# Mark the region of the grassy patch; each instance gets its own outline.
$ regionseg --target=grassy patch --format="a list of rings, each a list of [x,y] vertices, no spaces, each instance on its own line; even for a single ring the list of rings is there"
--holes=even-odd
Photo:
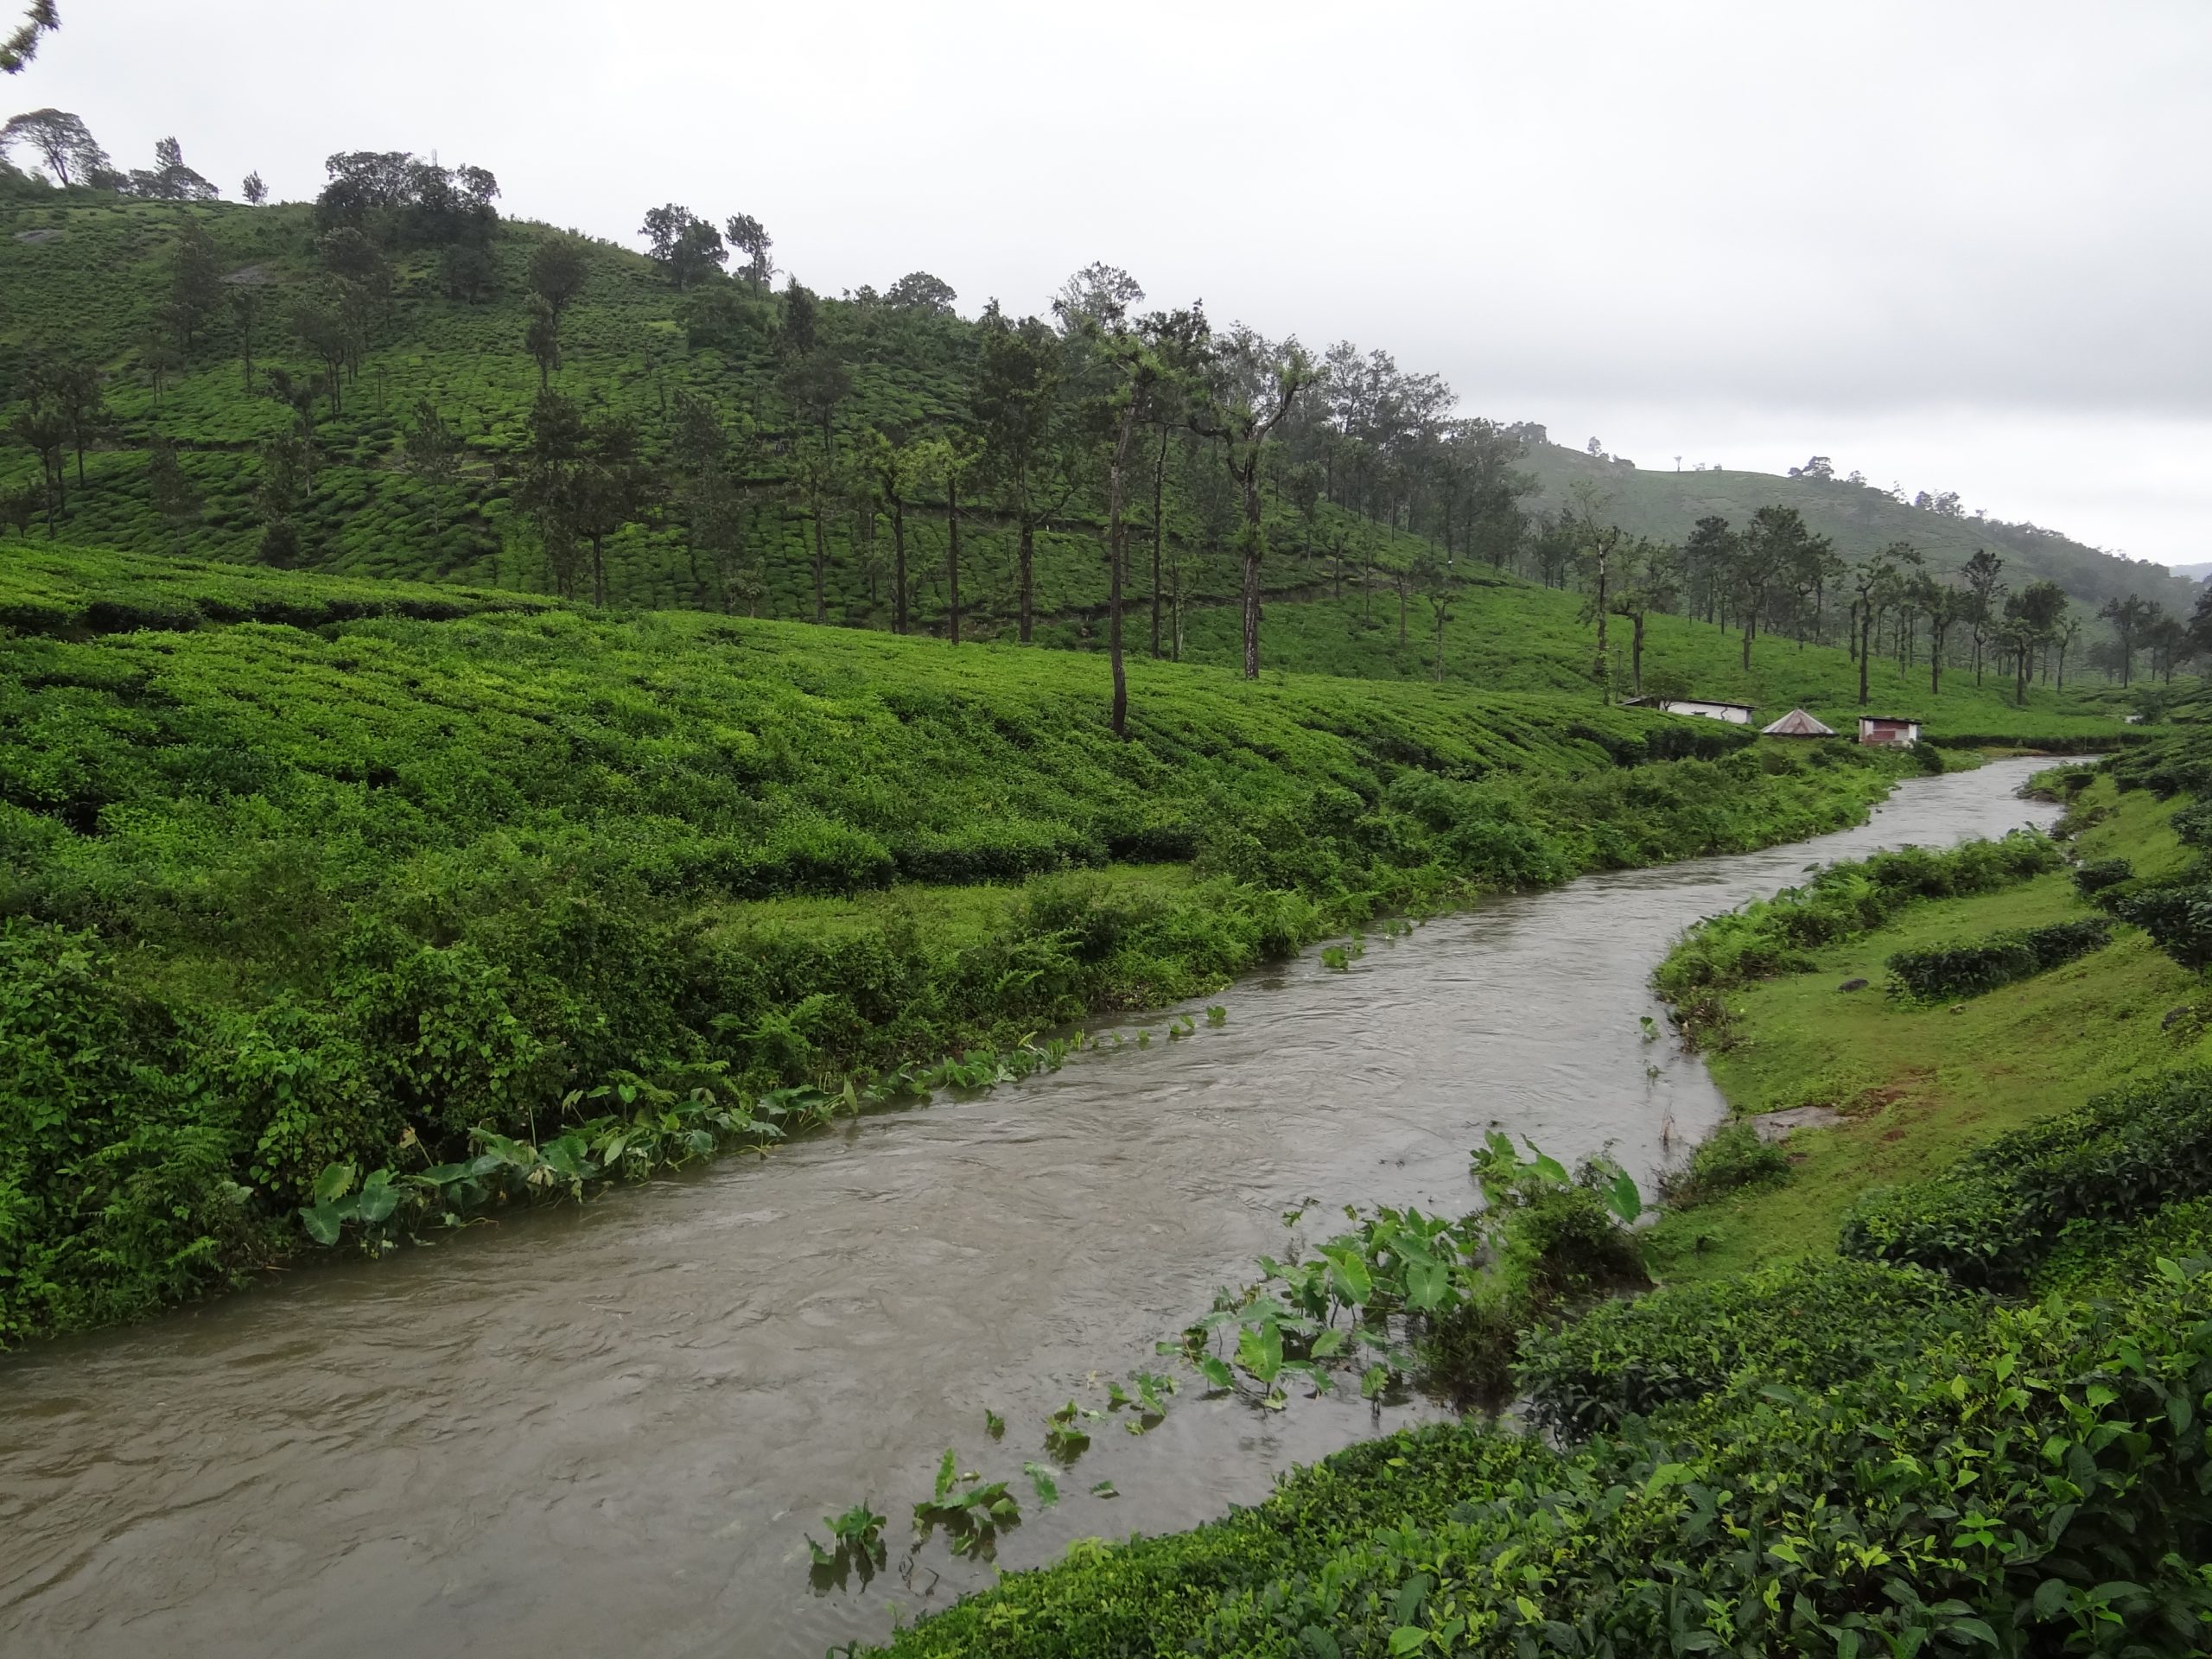
[[[2164,1014],[2202,996],[2202,982],[2130,928],[2095,955],[1962,1003],[1907,1007],[1881,995],[1885,960],[1895,952],[2091,915],[2065,874],[2052,874],[2005,892],[1928,903],[1876,933],[1811,954],[1815,966],[1730,994],[1738,1040],[1710,1061],[1716,1081],[1738,1112],[1758,1114],[1811,1105],[1843,1112],[1842,1124],[1795,1133],[1788,1144],[1796,1171],[1793,1182],[1668,1215],[1653,1232],[1649,1250],[1663,1277],[1700,1278],[1834,1249],[1840,1224],[1856,1195],[1870,1187],[1923,1179],[1993,1136],[2052,1111],[2080,1105],[2092,1091],[2212,1056],[2195,1020],[2162,1027]],[[2139,792],[2117,797],[2101,781],[2084,800],[2086,856],[2125,853],[2155,868],[2180,862],[2181,849],[2165,826],[2174,808]],[[1868,989],[1844,994],[1837,987],[1856,977],[1869,980]]]

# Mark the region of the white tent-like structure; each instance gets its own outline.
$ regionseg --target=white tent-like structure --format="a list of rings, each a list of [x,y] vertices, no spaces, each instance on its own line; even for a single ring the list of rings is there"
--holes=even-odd
[[[1793,709],[1789,713],[1764,728],[1761,734],[1808,737],[1832,737],[1837,734],[1833,729],[1801,709]]]

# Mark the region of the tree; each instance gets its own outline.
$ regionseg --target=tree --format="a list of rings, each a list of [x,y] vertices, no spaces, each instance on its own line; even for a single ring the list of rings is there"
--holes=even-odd
[[[177,552],[181,555],[185,551],[187,530],[199,517],[201,503],[200,493],[179,463],[175,446],[165,440],[156,440],[149,446],[148,465],[149,498],[155,509],[175,536]]]
[[[906,510],[926,481],[928,453],[925,448],[905,443],[871,427],[861,437],[863,462],[874,494],[891,518],[893,544],[893,632],[904,635],[908,630],[909,586],[907,574]]]
[[[186,218],[170,256],[168,315],[177,334],[180,349],[189,355],[199,333],[223,300],[221,262],[211,236],[196,218]]]
[[[1643,662],[1649,614],[1672,611],[1678,601],[1678,570],[1675,550],[1638,538],[1621,547],[1610,604],[1614,613],[1626,619],[1631,625],[1631,696],[1643,695]]]
[[[1873,627],[1880,612],[1893,601],[1908,551],[1917,552],[1904,543],[1894,543],[1862,560],[1851,574],[1853,613],[1857,633],[1857,656],[1859,669],[1859,705],[1865,708],[1870,702],[1870,676]]]
[[[1052,299],[1052,309],[1064,334],[1073,338],[1088,331],[1103,332],[1127,320],[1145,298],[1144,289],[1127,270],[1096,261],[1068,278]]]
[[[733,442],[721,410],[709,398],[680,388],[676,394],[671,448],[686,527],[690,575],[697,603],[705,599],[696,557],[702,550],[709,554],[724,610],[741,591],[754,608],[762,589],[746,556],[748,538],[745,493],[732,473]],[[749,423],[741,416],[741,443],[749,451],[752,441]]]
[[[740,274],[758,287],[767,288],[774,272],[770,255],[773,240],[760,220],[750,215],[740,214],[732,216],[724,226],[729,245],[745,257],[747,263]]]
[[[531,291],[550,307],[556,326],[571,303],[583,292],[589,273],[585,245],[581,238],[557,232],[543,238],[533,248],[528,263],[526,280]]]
[[[253,391],[254,348],[260,309],[260,294],[257,286],[249,283],[238,285],[232,291],[231,304],[240,349],[244,391],[250,396]]]
[[[257,206],[262,204],[267,200],[268,189],[257,170],[248,173],[242,184],[242,194],[249,204]]]
[[[2080,636],[2082,626],[2079,619],[2069,615],[2058,627],[2053,642],[2056,651],[2056,689],[2063,693],[2064,667],[2067,655]]]
[[[605,607],[608,593],[604,552],[605,542],[636,518],[650,497],[651,474],[639,454],[639,435],[635,425],[625,417],[611,416],[588,423],[585,430],[582,465],[575,476],[570,503],[572,532],[590,545],[595,607]]]
[[[1952,626],[1966,613],[1967,595],[1924,574],[1915,578],[1914,585],[1916,602],[1929,621],[1930,635],[1930,696],[1940,695],[1942,674],[1945,664],[1947,639]]]
[[[1976,685],[1982,683],[1984,649],[1988,630],[1998,616],[1998,602],[2006,588],[1999,578],[2003,560],[1982,548],[1969,558],[1961,570],[1970,597],[1966,615],[1972,632]]]
[[[948,637],[955,646],[961,642],[962,610],[959,585],[961,564],[960,544],[960,498],[966,481],[976,462],[972,440],[957,430],[918,445],[914,462],[918,478],[944,491],[947,518],[946,572],[948,601]]]
[[[429,399],[417,401],[412,422],[403,437],[403,454],[408,471],[429,490],[430,498],[433,535],[442,533],[444,513],[444,493],[459,474],[460,440]]]
[[[207,179],[184,163],[181,143],[174,136],[156,141],[156,164],[152,169],[132,169],[124,185],[124,193],[145,199],[177,201],[205,201],[218,199],[220,192]]]
[[[926,271],[911,272],[893,284],[884,294],[885,302],[894,308],[911,311],[931,316],[950,316],[957,296],[954,289],[947,283]]]
[[[1681,571],[1688,590],[1691,612],[1725,626],[1724,601],[1738,552],[1738,537],[1726,518],[1713,514],[1699,518],[1681,550]]]
[[[525,349],[539,367],[542,396],[550,389],[550,373],[562,365],[562,356],[558,312],[543,296],[532,296],[524,339]]]
[[[1262,471],[1270,442],[1303,391],[1315,382],[1316,373],[1310,359],[1294,337],[1275,344],[1239,324],[1207,359],[1211,372],[1208,412],[1201,418],[1206,433],[1224,442],[1225,464],[1243,498],[1245,518],[1240,545],[1242,569],[1243,671],[1247,680],[1258,677],[1262,564],[1266,548],[1262,520]]]
[[[1788,476],[1816,480],[1832,480],[1834,476],[1834,465],[1828,457],[1814,454],[1802,467],[1791,467],[1788,469]]]
[[[42,34],[59,29],[58,9],[54,0],[32,0],[24,23],[0,44],[0,73],[19,73],[35,56]]]
[[[68,429],[61,412],[51,367],[41,359],[35,359],[28,365],[22,381],[22,402],[10,421],[10,435],[32,451],[41,465],[41,486],[49,539],[56,534],[56,518],[66,504],[66,471],[64,459]]]
[[[82,118],[73,112],[48,108],[17,115],[0,128],[0,155],[21,144],[34,149],[57,183],[65,188],[75,184],[91,184],[112,169],[110,158],[92,136]]]
[[[1433,678],[1440,683],[1446,677],[1445,647],[1447,626],[1452,616],[1452,607],[1458,588],[1446,561],[1426,550],[1415,558],[1410,572],[1413,584],[1429,603],[1433,639]]]
[[[298,436],[287,436],[268,440],[262,445],[255,505],[264,527],[259,555],[264,563],[286,569],[299,563],[302,543],[292,516],[305,494],[312,490],[308,445]]]
[[[168,332],[156,329],[142,339],[138,352],[140,364],[146,372],[156,416],[160,414],[162,396],[169,378],[183,366],[183,360]]]
[[[649,478],[639,458],[636,429],[620,416],[588,422],[574,403],[556,393],[541,390],[531,416],[531,447],[518,499],[538,522],[556,589],[567,596],[574,592],[578,544],[590,546],[594,603],[603,608],[608,597],[604,551],[605,542],[633,519],[645,501]]]
[[[50,372],[50,384],[68,444],[74,453],[78,486],[82,489],[85,483],[84,455],[87,448],[103,432],[108,414],[105,398],[105,378],[92,364],[73,359],[54,366]]]
[[[2099,616],[2113,625],[2123,689],[2131,684],[2133,658],[2141,633],[2164,613],[2161,604],[2132,594],[2109,600],[2099,611]]]
[[[0,493],[0,526],[13,531],[19,538],[28,537],[29,527],[40,512],[42,493],[35,486],[26,485]]]
[[[322,388],[328,400],[330,415],[334,420],[342,413],[344,372],[354,354],[354,337],[345,318],[328,306],[313,300],[296,305],[290,318],[293,333],[302,348],[323,364]]]
[[[1570,489],[1570,504],[1564,516],[1573,535],[1577,557],[1589,584],[1582,620],[1596,623],[1596,649],[1592,675],[1602,698],[1610,701],[1611,670],[1608,654],[1607,621],[1611,613],[1611,584],[1616,573],[1614,561],[1624,532],[1608,518],[1611,501],[1591,480],[1578,480]]]
[[[1816,541],[1795,508],[1770,505],[1759,508],[1737,543],[1732,569],[1733,586],[1739,602],[1738,620],[1742,627],[1742,667],[1750,670],[1752,647],[1771,590],[1808,556]]]
[[[982,320],[972,410],[982,446],[983,476],[1016,525],[1018,639],[1027,644],[1033,636],[1034,537],[1039,524],[1065,506],[1077,483],[1068,410],[1063,394],[1069,364],[1065,343],[1039,317],[1008,321],[994,301]]]
[[[728,260],[728,252],[719,231],[681,205],[672,203],[647,212],[639,232],[648,240],[650,257],[660,265],[674,287],[682,291],[719,270]]]

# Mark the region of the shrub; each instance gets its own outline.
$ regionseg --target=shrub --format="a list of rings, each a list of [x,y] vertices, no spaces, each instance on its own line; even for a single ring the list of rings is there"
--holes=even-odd
[[[1686,1169],[1668,1178],[1663,1184],[1664,1197],[1671,1203],[1683,1208],[1702,1204],[1746,1186],[1787,1181],[1793,1169],[1781,1146],[1764,1140],[1752,1123],[1739,1122],[1725,1125],[1695,1149]]]
[[[2212,1192],[2212,1073],[2191,1070],[2110,1093],[1999,1137],[1964,1159],[1938,1179],[1866,1193],[1847,1215],[1838,1249],[1849,1257],[1923,1266],[1969,1285],[2010,1291],[2021,1286],[2068,1225],[2084,1221],[2120,1222],[2147,1214],[2173,1201]]]
[[[1478,1418],[1400,1432],[1290,1475],[1265,1503],[1185,1533],[1074,1545],[1057,1566],[1014,1574],[891,1638],[895,1659],[1076,1659],[1180,1653],[1295,1659],[1437,1653],[1629,1655],[2202,1653],[2212,1612],[2212,1577],[2199,1570],[2212,1515],[2212,1458],[2196,1406],[2212,1382],[2212,1281],[2154,1279],[2113,1306],[2059,1303],[1949,1322],[1927,1291],[1932,1327],[1915,1344],[1899,1320],[1880,1364],[1857,1365],[1840,1343],[1801,1352],[1796,1363],[1833,1382],[1758,1383],[1756,1361],[1736,1385],[1671,1406],[1568,1452]],[[1778,1281],[1744,1304],[1780,1338],[1742,1344],[1791,1364],[1793,1294],[1836,1324],[1867,1306],[1852,1279]],[[1695,1356],[1694,1311],[1684,1302],[1649,1338]]]
[[[1931,1333],[1972,1306],[1949,1281],[1922,1269],[1847,1260],[1797,1262],[1702,1285],[1665,1287],[1633,1300],[1602,1305],[1563,1326],[1525,1338],[1515,1377],[1541,1422],[1583,1434],[1615,1430],[1625,1418],[1723,1391],[1740,1375],[1790,1388],[1826,1388],[1859,1376],[1926,1342]]]
[[[1811,964],[1807,950],[1874,931],[1916,900],[1993,891],[2064,866],[2064,854],[2049,837],[2022,830],[1996,841],[1971,841],[1942,853],[1910,847],[1827,867],[1805,884],[1735,912],[1708,918],[1689,930],[1654,973],[1654,984],[1669,1001],[1681,1004],[1700,990],[1726,988],[1781,972],[1801,971]]]
[[[2132,862],[2123,856],[2084,862],[2075,870],[2073,879],[2076,889],[2084,898],[2093,898],[2133,878],[2134,873]]]
[[[2148,888],[2130,893],[2113,906],[2120,918],[2143,930],[2160,949],[2183,966],[2197,971],[2212,965],[2212,885],[2189,885]]]
[[[2101,918],[2087,918],[2028,930],[1995,934],[1983,940],[1901,951],[1888,958],[1891,995],[1917,1001],[1978,995],[2042,972],[2104,947],[2109,941],[2109,923]]]

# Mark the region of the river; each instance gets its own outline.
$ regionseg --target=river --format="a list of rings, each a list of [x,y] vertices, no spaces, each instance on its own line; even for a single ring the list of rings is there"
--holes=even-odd
[[[1002,1539],[1001,1566],[1035,1565],[1077,1537],[1170,1529],[1263,1496],[1274,1471],[1432,1408],[1298,1398],[1281,1414],[1186,1394],[1160,1427],[1138,1438],[1104,1421],[1053,1509],[1038,1511],[1019,1472],[1058,1404],[1103,1405],[1103,1380],[1155,1362],[1152,1350],[1285,1238],[1279,1213],[1304,1199],[1471,1208],[1466,1151],[1495,1122],[1567,1160],[1608,1147],[1639,1173],[1683,1150],[1725,1113],[1701,1064],[1643,1038],[1638,1016],[1662,1014],[1644,981],[1672,938],[1695,918],[1793,883],[1810,862],[2050,823],[2056,810],[2015,798],[2035,760],[1904,784],[1866,825],[1814,841],[1507,896],[1369,945],[1344,973],[1308,956],[1222,994],[1227,1023],[1151,1043],[1087,1049],[1057,1073],[972,1099],[865,1118],[804,1143],[457,1236],[385,1261],[327,1267],[142,1325],[0,1356],[0,1649],[12,1659],[202,1655],[320,1659],[405,1654],[804,1656],[887,1630],[988,1576],[934,1541],[909,1560],[906,1516],[950,1445],[966,1467],[1014,1479],[1027,1520]],[[813,1590],[802,1532],[864,1495],[891,1517],[892,1570],[870,1586]],[[986,1408],[1006,1418],[1004,1442],[985,1438]]]

